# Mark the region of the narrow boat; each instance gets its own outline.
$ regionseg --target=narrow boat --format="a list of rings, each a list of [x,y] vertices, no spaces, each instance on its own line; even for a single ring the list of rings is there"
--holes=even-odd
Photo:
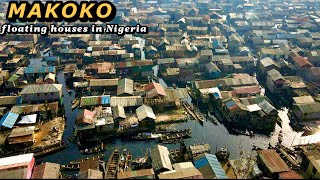
[[[247,130],[245,131],[233,128],[232,127],[232,131],[233,131],[238,134],[243,135],[250,136],[254,136],[254,135],[253,131],[249,131]]]
[[[61,170],[64,171],[76,171],[80,169],[80,164],[68,164],[66,165],[61,165]]]
[[[104,144],[102,142],[101,145],[100,145],[96,147],[91,148],[82,150],[80,152],[84,154],[93,154],[101,152],[105,150],[106,150],[106,148]]]
[[[159,141],[163,141],[174,140],[188,137],[191,133],[192,132],[190,128],[189,130],[184,132],[172,134],[161,136],[159,139]]]
[[[197,110],[188,103],[187,102],[183,102],[183,105],[186,110],[194,119],[200,121],[198,122],[203,123],[205,119],[205,118],[201,113],[199,110]]]
[[[146,149],[146,152],[144,157],[139,157],[134,160],[131,160],[132,169],[142,169],[148,166],[148,164],[149,160],[148,162],[149,157],[148,155],[149,149]]]
[[[132,155],[131,151],[128,151],[126,159],[127,163],[131,164],[132,159]]]
[[[43,50],[43,54],[49,53],[48,52],[52,49],[49,48],[47,48]]]
[[[183,141],[183,137],[182,139],[178,139],[166,140],[162,141],[162,143],[167,144],[174,144],[181,143]]]
[[[218,125],[218,123],[216,119],[212,117],[212,116],[209,111],[208,109],[207,115],[207,119],[211,122],[216,125]]]
[[[63,144],[57,143],[59,144],[56,144],[49,146],[41,148],[38,148],[30,151],[35,154],[33,155],[36,157],[42,157],[42,156],[50,154],[64,149],[68,148],[68,144]]]
[[[124,166],[127,154],[127,150],[125,149],[123,149],[122,153],[120,155],[118,166],[118,172],[121,171],[121,170]]]
[[[119,161],[119,150],[116,148],[112,153],[107,163],[106,168],[105,175],[105,179],[116,179],[117,169]]]
[[[199,121],[204,122],[205,121],[205,117],[204,116],[200,111],[196,110],[194,112],[197,117]]]
[[[147,140],[160,138],[162,135],[163,134],[155,134],[148,132],[146,133],[138,133],[138,134],[137,136],[133,136],[132,139],[135,140]]]
[[[191,131],[191,128],[186,128],[188,129],[176,130],[172,130],[160,129],[155,132],[158,133],[165,135],[170,134],[172,134],[179,133]]]
[[[214,114],[217,118],[219,122],[223,122],[224,119],[219,111],[216,110],[214,113]]]
[[[72,103],[72,107],[70,108],[74,109],[79,106],[80,102],[81,101],[77,98],[73,100]]]
[[[131,168],[131,164],[132,156],[131,152],[126,150],[127,149],[124,149],[121,154],[119,162],[118,171],[119,172],[129,171]]]

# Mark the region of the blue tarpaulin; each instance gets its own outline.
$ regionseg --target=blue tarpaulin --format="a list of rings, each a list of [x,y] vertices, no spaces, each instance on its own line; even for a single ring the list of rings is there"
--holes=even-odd
[[[205,166],[209,165],[211,169],[215,175],[217,179],[228,179],[224,170],[218,160],[216,156],[212,154],[204,154],[203,157],[195,161],[194,162],[194,166],[198,169]]]
[[[0,122],[0,125],[8,128],[12,128],[15,123],[17,120],[19,116],[20,115],[10,112],[9,112],[5,114],[2,118]]]
[[[101,98],[101,104],[105,105],[106,104],[110,104],[110,95],[102,95]]]
[[[22,104],[22,96],[19,96],[17,99],[16,105],[17,104]]]
[[[237,104],[233,101],[230,101],[225,103],[228,108],[232,107]]]

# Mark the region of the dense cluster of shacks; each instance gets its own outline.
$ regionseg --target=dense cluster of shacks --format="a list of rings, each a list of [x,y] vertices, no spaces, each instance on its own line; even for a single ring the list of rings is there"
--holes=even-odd
[[[80,109],[75,121],[75,131],[80,139],[92,138],[92,134],[114,134],[118,132],[141,131],[152,129],[157,123],[158,116],[173,109],[183,109],[181,101],[187,101],[190,95],[199,107],[208,109],[233,127],[248,129],[255,131],[272,131],[278,119],[277,108],[280,102],[288,106],[291,120],[301,125],[316,126],[320,116],[320,23],[320,2],[316,0],[276,0],[260,1],[226,0],[222,1],[212,0],[187,1],[179,0],[137,1],[139,0],[115,2],[118,12],[112,23],[123,25],[145,25],[149,27],[149,33],[145,35],[123,36],[112,34],[103,34],[98,36],[91,34],[52,34],[48,36],[10,34],[0,37],[0,132],[1,130],[0,146],[13,151],[18,149],[42,146],[61,142],[64,127],[59,125],[51,126],[46,124],[58,118],[65,118],[66,103],[64,99],[72,89],[76,91],[75,107]],[[282,154],[273,149],[259,150],[255,164],[250,164],[251,158],[234,160],[222,166],[215,155],[207,153],[200,154],[187,162],[172,162],[171,154],[167,147],[158,145],[151,149],[152,168],[117,173],[117,179],[152,178],[166,179],[181,178],[197,179],[208,178],[258,178],[301,179],[305,177],[320,178],[320,151],[316,148],[304,148],[302,152],[302,162],[299,171],[292,168]],[[31,153],[0,158],[0,178],[62,178],[59,164],[46,162],[40,165],[35,165],[35,154]],[[80,162],[79,178],[104,178],[98,158],[88,158]],[[7,2],[0,1],[0,24],[5,24]],[[88,22],[64,23],[56,24],[89,25],[93,24]],[[159,82],[158,76],[174,87],[170,88]],[[49,25],[38,21],[36,24]],[[106,25],[97,21],[97,25]],[[0,151],[2,156],[7,152]],[[38,143],[44,141],[49,143]]]

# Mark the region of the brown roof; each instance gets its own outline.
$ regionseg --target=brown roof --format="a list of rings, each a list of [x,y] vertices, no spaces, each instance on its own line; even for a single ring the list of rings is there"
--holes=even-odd
[[[94,119],[93,118],[95,114],[95,112],[90,111],[86,109],[85,109],[77,116],[76,123],[77,124],[81,124],[83,123],[88,124],[92,124],[94,123]]]
[[[39,165],[35,167],[33,172],[32,175],[32,179],[59,179],[60,175],[60,164],[50,163],[51,162],[46,162],[46,163]]]
[[[63,72],[66,73],[70,73],[68,72],[74,73],[77,68],[78,70],[77,65],[78,64],[66,64],[64,69]]]
[[[181,169],[169,171],[158,174],[159,179],[190,179],[188,178],[195,179],[203,179],[203,175],[199,172],[199,170],[194,167],[190,167],[190,168]]]
[[[135,171],[131,171],[119,172],[117,175],[117,179],[124,179],[139,178],[149,176],[154,178],[155,173],[154,173],[153,169],[142,169],[140,170]]]
[[[306,57],[298,56],[299,57],[294,57],[293,59],[298,65],[298,66],[302,67],[306,66],[313,67],[313,66]]]
[[[83,160],[84,161],[80,162],[80,172],[84,172],[89,170],[90,169],[95,170],[99,170],[99,158],[96,156]]]
[[[89,169],[88,170],[83,172],[79,172],[78,177],[78,179],[103,179],[103,173],[101,171]]]
[[[91,64],[85,68],[88,69],[93,69],[98,70],[96,71],[100,74],[101,73],[109,73],[113,72],[115,67],[113,63],[105,62],[101,63],[97,63]]]
[[[320,67],[311,67],[310,70],[311,74],[314,76],[320,76]]]
[[[259,87],[260,86],[246,86],[242,87],[234,88],[234,92],[237,94],[253,94],[260,93],[261,91]]]
[[[118,79],[90,79],[90,81],[89,86],[94,87],[101,87],[116,86],[118,85]]]
[[[291,171],[285,172],[279,174],[279,179],[304,179],[301,175],[292,170]]]
[[[165,93],[164,89],[161,84],[152,82],[153,83],[148,84],[145,88],[145,92],[146,92],[148,98],[152,98],[158,95],[165,96],[166,96],[166,91]]]
[[[261,159],[264,164],[269,170],[271,173],[275,173],[286,172],[291,170],[274,149],[269,149],[271,150],[264,150],[258,151],[259,158]]]
[[[312,150],[308,151],[304,152],[304,153],[307,158],[316,169],[319,173],[320,171],[320,160],[319,162],[320,156],[320,151],[318,150]]]

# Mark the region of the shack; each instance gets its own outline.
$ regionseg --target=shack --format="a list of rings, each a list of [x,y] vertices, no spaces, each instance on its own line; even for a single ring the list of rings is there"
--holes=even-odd
[[[159,172],[172,171],[173,169],[169,155],[170,155],[169,151],[167,147],[160,145],[155,146],[157,147],[152,148],[150,153],[151,155],[152,162],[152,166],[155,172],[157,173]]]
[[[290,171],[291,170],[288,166],[283,160],[277,152],[273,149],[268,149],[270,150],[262,150],[258,151],[258,157],[257,162],[258,166],[264,173],[270,177],[277,178],[279,174],[279,173],[286,172]]]
[[[228,179],[227,175],[226,175],[225,171],[222,167],[216,156],[212,154],[210,154],[204,153],[206,154],[202,154],[194,158],[194,162],[193,162],[195,166],[201,173],[205,179]]]
[[[30,126],[28,127],[18,127],[13,129],[8,137],[8,144],[14,146],[20,146],[24,147],[26,146],[30,146],[35,142],[34,135],[35,126]]]
[[[0,159],[0,170],[1,168],[0,174],[0,178],[3,179],[31,179],[32,175],[32,172],[35,165],[35,160],[33,152],[28,154],[24,154],[15,156],[6,157]]]

